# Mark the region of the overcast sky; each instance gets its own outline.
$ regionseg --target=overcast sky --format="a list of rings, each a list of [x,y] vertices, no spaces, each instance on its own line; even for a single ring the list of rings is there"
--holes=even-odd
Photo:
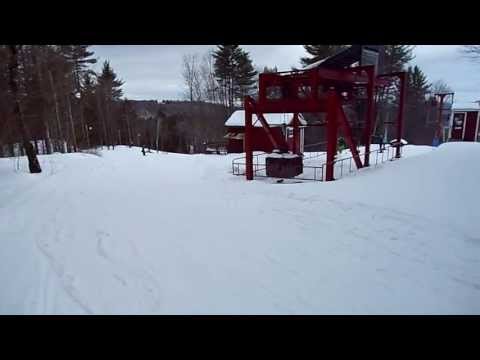
[[[92,47],[100,63],[108,59],[116,72],[125,82],[124,93],[129,99],[142,100],[153,100],[178,99],[182,97],[181,63],[183,54],[192,53],[204,54],[207,50],[216,47],[205,45],[103,45]],[[480,62],[475,64],[463,57],[458,50],[460,46],[452,45],[417,45],[414,51],[415,57],[411,64],[420,66],[431,82],[441,79],[451,86],[455,92],[456,106],[476,106],[472,102],[480,99]],[[300,57],[306,54],[301,45],[240,45],[249,52],[255,66],[262,68],[266,66],[277,66],[279,71],[288,70],[293,66],[298,66]],[[95,70],[100,70],[101,64],[97,64]]]

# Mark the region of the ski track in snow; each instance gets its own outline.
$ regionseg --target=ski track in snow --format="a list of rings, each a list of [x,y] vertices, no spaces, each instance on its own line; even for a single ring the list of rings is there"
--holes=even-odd
[[[331,183],[278,185],[261,182],[248,183],[228,173],[230,158],[218,156],[188,156],[169,154],[150,154],[144,158],[131,150],[121,148],[112,152],[106,151],[103,158],[90,155],[57,155],[41,157],[44,171],[38,179],[21,182],[21,193],[1,193],[0,215],[5,214],[5,223],[17,224],[12,231],[22,231],[17,226],[29,225],[22,233],[24,241],[32,240],[61,286],[61,291],[86,314],[141,313],[387,313],[470,313],[480,311],[480,239],[455,222],[445,223],[443,217],[396,208],[394,204],[384,205],[346,196],[333,196]],[[26,313],[55,313],[60,296],[48,271],[39,278],[38,290],[28,297]],[[374,181],[375,170],[387,175],[390,166],[401,169],[399,161],[359,175],[335,186],[345,186],[367,178]],[[9,211],[10,207],[25,218],[19,223]],[[175,170],[165,167],[178,161]],[[411,297],[416,290],[418,299]]]

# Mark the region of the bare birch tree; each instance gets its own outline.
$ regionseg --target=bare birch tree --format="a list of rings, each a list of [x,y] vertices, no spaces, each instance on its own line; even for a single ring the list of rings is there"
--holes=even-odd
[[[473,60],[480,61],[480,45],[465,45],[461,47],[461,52],[469,58]]]
[[[182,59],[182,75],[186,89],[186,96],[189,101],[202,101],[202,87],[200,74],[199,67],[198,54],[185,54]]]
[[[203,94],[203,98],[208,101],[216,104],[219,99],[218,92],[218,84],[215,78],[214,69],[214,59],[212,54],[214,50],[210,50],[202,57],[202,61],[200,67],[200,75],[202,87]]]

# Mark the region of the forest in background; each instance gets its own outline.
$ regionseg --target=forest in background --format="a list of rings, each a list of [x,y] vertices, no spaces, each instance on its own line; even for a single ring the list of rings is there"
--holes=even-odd
[[[184,91],[183,100],[145,101],[133,101],[124,96],[122,88],[124,83],[107,60],[103,62],[99,73],[92,69],[97,60],[89,45],[32,45],[14,46],[0,45],[0,156],[24,155],[30,141],[34,153],[71,152],[103,146],[113,148],[117,145],[137,145],[165,151],[192,153],[204,151],[207,143],[223,141],[224,122],[232,111],[241,107],[245,95],[256,95],[259,72],[277,71],[276,64],[260,69],[255,66],[249,54],[238,45],[219,45],[203,54],[184,54],[182,61],[182,76]],[[434,92],[452,90],[442,81],[430,82],[418,66],[408,66],[413,58],[413,45],[385,45],[380,55],[379,72],[408,71],[405,135],[416,143],[427,143],[434,126],[434,117],[430,116]],[[384,135],[386,125],[396,111],[395,83],[390,89],[385,89],[377,95],[378,109],[374,134]],[[305,45],[306,56],[298,60],[304,66],[335,53],[347,45]],[[308,132],[306,143],[315,142],[322,136],[321,129]]]

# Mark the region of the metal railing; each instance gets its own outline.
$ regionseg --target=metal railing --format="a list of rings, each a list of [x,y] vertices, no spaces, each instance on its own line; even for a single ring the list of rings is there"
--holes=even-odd
[[[381,164],[387,161],[393,161],[395,157],[396,146],[387,145],[381,148],[375,150],[369,151],[370,157],[370,165],[376,167]],[[350,173],[357,173],[356,168],[352,164],[353,156],[336,159],[333,161],[334,167],[334,178],[339,179]],[[365,152],[359,154],[360,157],[365,157]],[[326,162],[321,166],[326,167],[328,163]],[[375,161],[373,164],[373,156],[375,156]],[[348,162],[348,166],[344,165]]]
[[[245,175],[245,171],[241,172],[240,167],[242,165],[245,170],[246,164],[246,158],[244,155],[243,157],[235,158],[232,161],[232,173],[235,175]],[[254,174],[255,174],[259,171],[266,169],[266,165],[264,164],[260,164],[259,161],[260,156],[265,155],[269,155],[269,153],[263,152],[264,153],[254,154],[253,157],[253,162]]]
[[[326,167],[328,163],[326,161],[318,165],[303,165],[303,173],[291,179],[311,181],[325,181],[324,176],[326,172]],[[387,145],[382,148],[370,151],[370,165],[375,167],[387,161],[393,161],[395,158],[396,146]],[[338,158],[333,161],[334,169],[334,175],[335,179],[339,179],[349,174],[358,172],[353,162],[354,157],[352,156]],[[259,177],[268,177],[266,174],[266,166],[265,159],[270,153],[253,154],[253,168],[254,176]],[[246,156],[232,159],[232,174],[237,175],[245,175],[246,163]],[[304,156],[303,160],[311,160],[322,156],[326,156],[326,152],[316,152],[312,155],[308,154]],[[359,154],[359,156],[364,158],[365,152]]]
[[[324,174],[324,170],[322,166],[303,165],[303,173],[293,178],[297,180],[314,181],[323,181]],[[267,153],[253,154],[253,171],[255,177],[270,177],[266,175],[266,167],[265,158],[271,154]],[[246,163],[246,156],[232,159],[232,174],[237,175],[245,175]]]

